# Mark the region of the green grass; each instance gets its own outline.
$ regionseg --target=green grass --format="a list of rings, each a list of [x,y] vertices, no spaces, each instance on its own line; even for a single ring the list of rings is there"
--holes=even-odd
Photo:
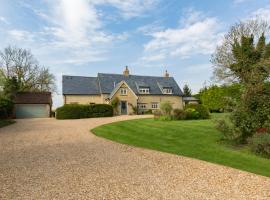
[[[194,158],[224,165],[250,172],[270,177],[270,160],[259,157],[251,153],[246,147],[240,148],[235,148],[228,144],[221,143],[221,135],[214,127],[213,120],[198,120],[176,121],[162,121],[151,119],[140,119],[136,120],[132,120],[114,123],[101,126],[92,130],[92,132],[98,136],[121,143],[161,151]],[[215,114],[212,118],[218,118],[222,117],[222,114]]]
[[[16,122],[12,120],[1,120],[0,118],[0,128],[5,127],[3,126],[7,126],[14,123]]]

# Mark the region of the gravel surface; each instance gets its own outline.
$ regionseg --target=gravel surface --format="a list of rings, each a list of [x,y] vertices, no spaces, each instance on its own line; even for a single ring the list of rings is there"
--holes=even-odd
[[[58,121],[54,119],[34,119],[18,120],[16,124],[0,129],[0,199],[111,199],[238,199],[270,199],[270,179],[268,178],[226,167],[180,156],[122,145],[95,136],[88,131],[99,125],[117,121],[137,118],[145,116],[121,116],[119,117],[92,119],[70,120]]]

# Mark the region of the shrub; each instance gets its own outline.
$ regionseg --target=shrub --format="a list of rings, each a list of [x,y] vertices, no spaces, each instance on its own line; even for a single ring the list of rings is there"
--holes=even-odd
[[[173,112],[173,116],[175,120],[182,120],[186,119],[186,112],[184,110],[180,109],[174,109]]]
[[[185,111],[186,115],[186,119],[199,119],[199,111],[198,113],[195,109],[191,108],[187,108]]]
[[[210,114],[208,108],[205,106],[201,104],[189,104],[184,108],[189,109],[187,108],[195,109],[199,114],[198,120],[199,119],[208,119],[210,118]]]
[[[225,140],[233,140],[237,141],[241,135],[241,133],[239,129],[235,128],[233,124],[228,120],[222,119],[218,119],[220,120],[215,120],[215,126],[222,134],[222,139]]]
[[[101,117],[106,117],[113,116],[113,109],[111,105],[104,104],[84,105],[72,104],[68,104],[70,105],[65,105],[61,107],[56,109],[56,118],[59,119],[78,119],[82,118]]]
[[[118,114],[118,110],[117,109],[120,101],[118,97],[114,98],[111,102],[111,105],[113,109],[115,114]]]
[[[12,116],[13,110],[14,105],[12,101],[2,97],[0,97],[0,118],[3,119],[10,118]]]
[[[251,146],[252,151],[257,154],[267,158],[270,158],[270,135],[269,133],[265,133],[263,134],[255,134],[249,141],[249,142]]]
[[[153,111],[150,109],[146,111],[145,110],[144,114],[153,114]]]
[[[161,103],[160,108],[161,112],[165,115],[171,115],[172,110],[173,108],[172,109],[172,105],[169,101],[165,101]]]

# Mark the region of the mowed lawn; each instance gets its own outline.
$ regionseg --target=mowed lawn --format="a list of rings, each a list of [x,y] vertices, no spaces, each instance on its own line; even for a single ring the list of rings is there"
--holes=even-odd
[[[214,127],[213,120],[198,120],[176,121],[161,121],[153,119],[139,119],[137,120],[133,120],[114,123],[101,126],[94,129],[91,131],[96,135],[102,137],[121,143],[161,151],[194,158],[220,164],[270,177],[270,160],[259,157],[250,152],[247,148],[237,148],[224,144],[221,140],[221,135]],[[223,117],[222,113],[217,115],[213,115],[212,118]]]

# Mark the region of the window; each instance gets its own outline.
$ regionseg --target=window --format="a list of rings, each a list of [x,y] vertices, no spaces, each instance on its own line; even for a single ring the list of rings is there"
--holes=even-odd
[[[121,95],[127,95],[127,88],[121,88],[120,91]]]
[[[158,103],[152,103],[152,109],[158,109]]]
[[[94,105],[95,103],[94,102],[90,102],[90,105]]]
[[[70,104],[78,104],[78,102],[70,102]]]
[[[149,94],[149,88],[140,88],[139,91],[141,94]]]
[[[138,103],[138,108],[141,109],[146,109],[146,104],[144,104],[140,103],[139,105]]]
[[[163,91],[164,94],[172,94],[172,88],[164,88]]]

